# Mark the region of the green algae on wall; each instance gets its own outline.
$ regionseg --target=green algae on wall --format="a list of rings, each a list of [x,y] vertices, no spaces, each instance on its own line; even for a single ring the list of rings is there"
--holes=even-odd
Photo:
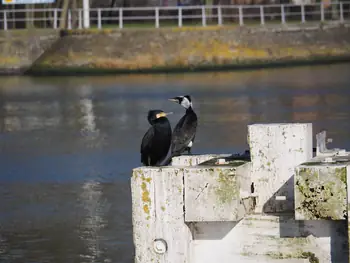
[[[0,56],[0,68],[1,66],[18,65],[18,63],[22,60],[18,57],[14,56],[10,56],[4,55],[6,56]]]
[[[233,167],[229,165],[225,165],[221,167],[215,166],[204,168],[205,166],[189,168],[185,168],[184,187],[185,213],[185,221],[190,222],[226,221],[236,221],[241,219],[252,210],[253,202],[249,202],[251,198],[247,198],[243,200],[240,197],[240,190],[250,189],[250,181],[245,179],[243,175],[237,173],[237,167]]]
[[[295,178],[295,209],[299,219],[309,220],[322,219],[342,220],[346,218],[347,212],[347,194],[346,171],[346,167],[322,166],[317,166],[314,165],[310,166],[298,167]]]
[[[340,27],[327,30],[299,31],[295,32],[281,31],[277,34],[272,30],[255,30],[236,27],[228,27],[224,28],[214,27],[198,28],[191,28],[147,30],[114,30],[90,31],[72,31],[60,40],[59,48],[49,51],[40,62],[33,66],[30,73],[58,72],[67,73],[71,70],[75,73],[84,72],[107,72],[114,73],[179,71],[190,70],[208,70],[272,66],[282,66],[295,63],[307,63],[337,60],[350,61],[350,29]],[[308,39],[313,39],[312,43]]]
[[[58,34],[53,30],[9,30],[5,32],[0,32],[0,73],[21,73],[25,70],[32,66],[33,62],[41,56],[58,38]]]
[[[217,179],[218,184],[215,188],[215,192],[220,203],[228,203],[235,199],[239,198],[238,194],[239,192],[237,181],[237,177],[235,175],[222,172],[220,172]]]
[[[141,194],[142,206],[143,212],[147,215],[146,218],[149,219],[150,219],[150,209],[151,201],[152,201],[150,196],[149,189],[150,182],[152,181],[152,178],[148,177],[144,177],[146,176],[140,171],[134,171],[132,175],[141,180]]]
[[[305,252],[299,251],[293,254],[293,253],[270,252],[267,252],[266,255],[274,259],[288,259],[297,258],[304,259],[308,259],[310,263],[319,263],[319,260],[314,253],[310,252]]]

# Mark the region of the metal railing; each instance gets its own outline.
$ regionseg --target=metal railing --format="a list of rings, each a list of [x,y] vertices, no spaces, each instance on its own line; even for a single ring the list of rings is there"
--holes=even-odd
[[[132,27],[153,27],[157,28],[161,27],[170,26],[180,27],[188,25],[196,25],[200,26],[215,25],[229,25],[236,24],[242,26],[248,24],[264,25],[270,23],[278,24],[335,21],[343,22],[350,19],[350,1],[345,2],[334,2],[327,5],[323,3],[317,3],[305,5],[286,4],[262,5],[234,5],[200,6],[158,7],[112,8],[99,8],[86,10],[80,9],[72,9],[68,10],[68,29],[77,28],[81,29],[84,28],[94,27],[99,29],[115,27],[119,28]],[[13,29],[24,28],[29,26],[41,28],[59,28],[62,9],[53,8],[49,9],[30,9],[4,10],[0,11],[0,28],[4,30]]]

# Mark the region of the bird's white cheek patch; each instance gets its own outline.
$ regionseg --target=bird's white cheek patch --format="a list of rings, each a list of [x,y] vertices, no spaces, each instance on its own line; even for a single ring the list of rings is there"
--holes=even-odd
[[[193,144],[193,142],[191,140],[188,145],[188,147],[190,147],[191,148]]]

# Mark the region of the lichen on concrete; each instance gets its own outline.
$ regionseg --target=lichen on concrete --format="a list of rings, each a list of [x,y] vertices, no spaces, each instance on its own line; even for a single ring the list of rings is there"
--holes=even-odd
[[[62,39],[58,49],[49,51],[41,61],[35,65],[31,72],[43,70],[75,69],[95,70],[102,69],[109,70],[128,71],[194,68],[211,67],[261,65],[266,65],[277,62],[284,63],[300,60],[309,61],[325,58],[336,57],[350,57],[350,39],[349,35],[350,29],[346,28],[335,28],[327,30],[315,30],[307,32],[310,36],[306,39],[304,31],[294,32],[280,30],[279,35],[272,30],[247,29],[232,27],[225,28],[211,27],[201,28],[162,29],[152,30],[103,30],[95,38],[96,30],[92,30],[91,35],[86,31],[72,31]]]
[[[221,171],[218,175],[218,176],[217,180],[218,184],[215,188],[215,192],[217,196],[219,201],[222,203],[226,203],[230,202],[235,199],[238,199],[238,195],[239,191],[237,182],[236,177],[230,174],[225,173]]]
[[[328,167],[316,166],[300,167],[296,174],[295,181],[295,204],[297,213],[305,220],[322,219],[327,219],[338,220],[345,219],[347,214],[347,195],[346,172],[346,167],[337,168],[332,166]]]
[[[298,251],[294,253],[270,252],[267,252],[266,255],[274,259],[289,259],[294,258],[309,259],[309,262],[312,263],[319,263],[319,259],[316,257],[314,253],[307,251],[308,252]]]
[[[316,165],[320,165],[323,163],[321,162],[305,162],[301,164],[304,165],[309,166]]]
[[[346,167],[342,167],[344,168],[336,168],[335,171],[335,175],[345,184],[347,184],[347,171]]]
[[[141,198],[143,205],[143,209],[144,213],[148,215],[147,218],[147,219],[151,218],[149,216],[150,212],[149,205],[151,204],[151,200],[147,185],[148,184],[150,183],[152,179],[149,177],[145,177],[141,172],[139,175],[139,179],[141,179],[141,188],[142,194]]]
[[[58,33],[54,30],[26,30],[23,31],[19,30],[8,30],[8,31],[0,33],[0,73],[5,72],[21,73],[25,69],[31,66],[33,62],[39,58],[58,38]]]

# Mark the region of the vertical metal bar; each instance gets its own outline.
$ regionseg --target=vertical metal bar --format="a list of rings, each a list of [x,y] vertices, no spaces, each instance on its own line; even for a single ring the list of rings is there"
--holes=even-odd
[[[243,11],[242,6],[239,6],[239,22],[240,26],[243,26],[244,25],[243,18]]]
[[[260,6],[260,17],[261,25],[264,25],[265,24],[264,9],[264,8],[261,4]]]
[[[206,12],[205,6],[202,6],[202,26],[205,27],[206,25],[206,15],[205,10]]]
[[[102,27],[101,10],[102,9],[98,8],[98,29],[101,29]]]
[[[322,23],[325,19],[324,12],[324,6],[323,2],[320,2],[320,6],[321,18]]]
[[[78,25],[79,29],[82,29],[82,11],[80,8],[78,11]]]
[[[281,6],[281,18],[282,24],[285,24],[286,23],[285,10],[283,3]]]
[[[6,9],[3,13],[3,19],[4,17],[3,21],[4,25],[4,29],[5,31],[8,30],[7,17],[7,12]]]
[[[158,28],[159,28],[159,9],[157,6],[155,9],[155,27]]]
[[[222,26],[221,25],[223,24],[222,17],[222,11],[221,6],[218,6],[217,12],[218,16],[218,25]]]
[[[339,13],[340,11],[340,21],[343,22],[344,22],[344,17],[343,6],[343,2],[338,3],[340,4],[339,8],[340,7]]]
[[[178,7],[178,27],[182,27],[182,22],[183,24],[182,17],[182,7]]]
[[[302,21],[300,22],[305,23],[305,8],[303,3],[301,6],[301,19]]]
[[[123,27],[123,10],[121,7],[119,10],[119,28],[122,29]]]
[[[54,18],[53,25],[54,29],[57,29],[58,25],[58,15],[57,8],[55,8],[54,11]]]

